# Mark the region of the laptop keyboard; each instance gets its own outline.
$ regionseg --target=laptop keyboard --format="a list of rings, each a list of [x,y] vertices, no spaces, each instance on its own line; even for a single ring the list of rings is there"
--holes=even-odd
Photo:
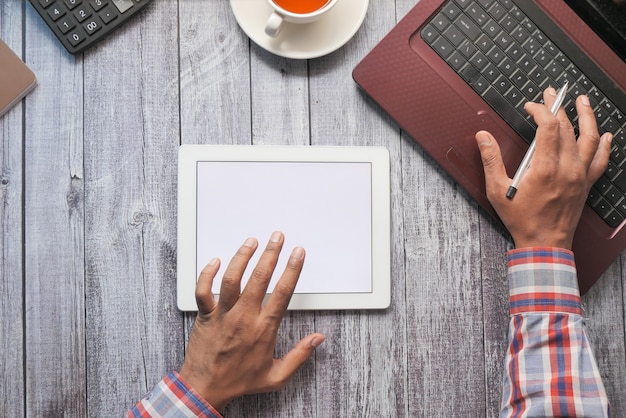
[[[609,131],[615,135],[611,156],[607,170],[591,189],[587,202],[610,227],[618,227],[626,218],[626,107],[617,105],[626,103],[626,98],[622,92],[616,91],[598,77],[593,81],[592,73],[589,62],[575,63],[569,57],[578,57],[582,54],[573,43],[550,37],[545,33],[549,30],[552,34],[557,26],[547,28],[545,18],[537,17],[533,9],[525,11],[511,0],[449,0],[441,9],[422,29],[420,33],[423,40],[434,49],[526,142],[531,143],[535,135],[536,125],[524,110],[523,105],[528,101],[541,102],[543,91],[550,86],[557,88],[568,81],[570,88],[563,106],[578,133],[575,99],[582,94],[587,94],[594,109],[600,134]],[[607,97],[604,91],[610,90],[612,98]],[[535,21],[542,23],[542,30],[538,26]]]

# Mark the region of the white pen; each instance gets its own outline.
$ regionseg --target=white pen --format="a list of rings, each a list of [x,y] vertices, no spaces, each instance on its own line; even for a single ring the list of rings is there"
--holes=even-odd
[[[522,177],[527,171],[530,166],[530,162],[536,147],[535,139],[534,138],[515,174],[511,185],[508,189],[506,195],[507,199],[512,199],[516,192]],[[567,80],[558,92],[557,92],[555,100],[550,110],[553,115],[556,115],[565,98],[568,88],[568,84]]]

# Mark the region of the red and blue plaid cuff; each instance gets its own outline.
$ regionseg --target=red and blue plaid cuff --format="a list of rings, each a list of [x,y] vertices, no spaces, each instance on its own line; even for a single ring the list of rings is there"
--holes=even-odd
[[[576,314],[582,314],[574,257],[572,252],[563,248],[541,247],[529,247],[512,250],[507,253],[508,263],[508,273],[510,297],[510,314],[514,315],[527,312],[556,312]]]

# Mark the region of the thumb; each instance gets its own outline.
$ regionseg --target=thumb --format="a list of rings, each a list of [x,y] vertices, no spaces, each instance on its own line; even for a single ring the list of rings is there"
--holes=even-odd
[[[289,379],[302,365],[311,355],[317,347],[325,341],[325,337],[321,334],[312,334],[300,340],[281,360],[275,360],[274,368],[273,372],[275,373],[273,381],[277,383],[279,387],[283,387]]]
[[[480,131],[476,133],[475,137],[480,153],[485,175],[487,190],[489,190],[490,186],[494,186],[504,179],[509,179],[505,168],[499,146],[492,134],[486,131]]]

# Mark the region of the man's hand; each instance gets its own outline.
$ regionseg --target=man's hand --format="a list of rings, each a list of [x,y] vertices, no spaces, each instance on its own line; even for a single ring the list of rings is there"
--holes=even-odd
[[[485,173],[487,197],[512,236],[516,247],[547,246],[571,249],[574,234],[590,189],[607,167],[611,145],[612,135],[606,132],[600,139],[594,113],[586,96],[579,96],[575,102],[579,120],[580,135],[577,142],[571,123],[562,107],[555,117],[549,109],[555,99],[556,91],[551,87],[544,92],[545,105],[529,102],[524,108],[534,119],[538,126],[536,134],[536,149],[528,170],[520,182],[518,190],[513,199],[506,198],[506,192],[512,181],[506,173],[499,147],[494,137],[486,131],[477,132],[476,138],[480,151]]]
[[[281,359],[274,359],[274,350],[278,329],[296,285],[303,265],[305,254],[304,249],[298,247],[293,250],[283,273],[266,305],[261,306],[284,241],[283,233],[274,232],[243,292],[240,292],[240,284],[244,271],[258,244],[254,238],[247,239],[232,259],[224,274],[219,299],[216,303],[211,291],[213,280],[220,266],[219,260],[214,259],[202,270],[196,288],[196,298],[199,310],[190,338],[184,363],[180,373],[181,377],[206,399],[216,410],[221,410],[234,398],[246,394],[274,391],[282,388],[295,372],[324,340],[324,335],[312,334],[304,338]]]

